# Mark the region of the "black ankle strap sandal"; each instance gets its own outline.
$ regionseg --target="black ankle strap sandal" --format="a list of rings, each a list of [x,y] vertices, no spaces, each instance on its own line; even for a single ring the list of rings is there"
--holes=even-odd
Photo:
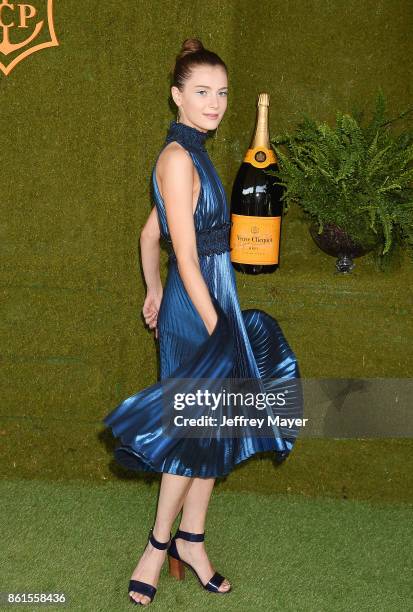
[[[130,580],[129,582],[128,593],[130,601],[136,605],[150,605],[148,604],[142,604],[142,602],[137,601],[129,595],[130,591],[133,591],[150,598],[150,602],[152,602],[156,594],[157,588],[147,583],[136,580]],[[160,550],[164,550],[168,548],[171,542],[172,538],[172,534],[170,532],[170,539],[164,543],[159,541],[154,537],[153,532],[153,528],[151,528],[149,534],[149,540],[154,547]]]
[[[221,594],[226,594],[230,592],[232,587],[225,591],[220,591],[219,588],[225,579],[226,578],[217,572],[215,572],[208,582],[204,585],[195,569],[191,565],[180,558],[176,545],[176,539],[180,538],[192,542],[202,542],[205,538],[205,532],[201,534],[195,534],[178,529],[171,541],[168,551],[169,574],[179,580],[183,580],[185,575],[184,572],[184,565],[188,566],[196,576],[199,582],[203,588],[210,592]]]

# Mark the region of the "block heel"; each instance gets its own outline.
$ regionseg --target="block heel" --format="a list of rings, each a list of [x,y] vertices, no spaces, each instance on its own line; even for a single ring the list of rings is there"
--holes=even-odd
[[[185,576],[185,567],[182,561],[175,558],[169,555],[168,554],[169,572],[170,575],[178,580],[184,580]]]

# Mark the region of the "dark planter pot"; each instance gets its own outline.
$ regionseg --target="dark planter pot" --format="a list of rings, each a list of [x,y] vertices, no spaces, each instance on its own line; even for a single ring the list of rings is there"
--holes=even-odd
[[[372,241],[370,244],[366,245],[359,244],[353,241],[344,230],[334,224],[325,223],[321,234],[318,234],[318,222],[313,222],[310,226],[310,233],[317,246],[324,252],[332,256],[337,257],[336,266],[337,271],[341,273],[349,273],[354,269],[355,265],[352,260],[364,255],[373,250],[377,242]]]

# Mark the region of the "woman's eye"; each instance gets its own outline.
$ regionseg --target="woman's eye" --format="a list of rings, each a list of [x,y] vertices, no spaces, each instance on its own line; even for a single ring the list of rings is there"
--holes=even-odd
[[[208,92],[205,90],[199,90],[197,93],[201,94],[206,93]],[[228,94],[228,92],[226,91],[222,92],[220,92],[220,95],[227,96]]]

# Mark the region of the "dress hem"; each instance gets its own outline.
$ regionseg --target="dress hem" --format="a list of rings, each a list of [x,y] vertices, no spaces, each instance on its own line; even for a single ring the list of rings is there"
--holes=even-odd
[[[266,452],[274,453],[276,456],[284,461],[288,458],[292,449],[289,451],[280,451],[275,449],[261,450],[252,452],[247,454],[245,453],[235,461],[231,467],[223,473],[215,473],[202,475],[197,473],[195,474],[190,470],[190,474],[186,473],[182,473],[178,470],[172,471],[166,469],[156,468],[146,456],[142,453],[135,451],[130,447],[126,446],[121,446],[114,450],[115,461],[124,468],[135,472],[152,473],[165,473],[192,478],[220,478],[228,476],[231,473],[235,466],[243,462],[256,455]],[[134,457],[142,462],[142,466],[138,466],[137,464],[133,467],[117,459],[118,452],[127,453],[130,457]],[[188,471],[186,468],[184,471]]]

